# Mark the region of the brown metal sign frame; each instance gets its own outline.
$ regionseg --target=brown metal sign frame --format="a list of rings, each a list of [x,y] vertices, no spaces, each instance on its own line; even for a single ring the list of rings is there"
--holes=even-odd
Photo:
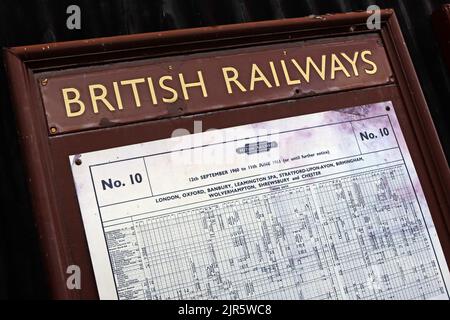
[[[165,138],[176,128],[184,127],[191,130],[192,120],[202,119],[205,130],[212,127],[221,128],[303,114],[384,101],[392,100],[396,108],[399,121],[429,205],[447,261],[450,261],[450,172],[396,18],[393,10],[382,10],[381,15],[381,30],[368,30],[366,24],[369,14],[364,12],[321,16],[163,32],[21,47],[6,49],[4,55],[9,77],[12,100],[16,111],[24,161],[27,170],[35,219],[40,236],[42,252],[52,297],[62,299],[97,299],[98,295],[74,185],[68,159],[69,155]],[[114,63],[138,61],[155,58],[284,43],[316,39],[371,34],[380,34],[394,75],[387,84],[353,90],[300,96],[278,102],[276,106],[269,104],[258,104],[211,112],[207,106],[185,118],[182,110],[165,119],[155,119],[115,126],[63,134],[56,134],[49,130],[40,88],[47,81],[45,76],[57,71],[73,68],[104,66]],[[73,264],[80,266],[83,273],[81,290],[69,290],[66,285],[66,268]]]

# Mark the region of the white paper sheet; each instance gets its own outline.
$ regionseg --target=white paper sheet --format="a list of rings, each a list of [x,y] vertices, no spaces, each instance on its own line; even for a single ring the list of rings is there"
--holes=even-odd
[[[450,276],[427,204],[391,102],[375,104],[282,119],[70,156],[70,160],[100,297],[108,299],[449,299]]]

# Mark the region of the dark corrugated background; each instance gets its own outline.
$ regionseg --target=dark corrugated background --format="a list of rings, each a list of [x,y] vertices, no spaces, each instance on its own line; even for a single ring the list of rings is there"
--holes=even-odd
[[[448,158],[450,158],[450,113],[449,109],[450,93],[450,77],[438,51],[438,46],[432,32],[430,14],[441,5],[450,1],[438,0],[373,1],[315,0],[129,0],[39,1],[0,0],[0,43],[2,47],[126,34],[251,21],[307,16],[313,14],[321,14],[364,10],[371,4],[377,4],[383,8],[394,8],[399,19],[409,49],[432,115]],[[0,207],[0,298],[22,298],[47,297],[37,247],[37,238],[31,218],[30,206],[25,185],[26,182],[20,161],[14,118],[9,101],[3,65],[0,69],[0,194],[1,198]],[[66,7],[74,3],[81,7],[81,30],[72,31],[66,28]]]

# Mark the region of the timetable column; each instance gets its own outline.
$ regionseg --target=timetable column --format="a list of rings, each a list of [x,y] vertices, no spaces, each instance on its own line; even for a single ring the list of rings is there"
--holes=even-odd
[[[105,235],[109,252],[111,265],[113,272],[119,299],[123,299],[128,300],[133,299],[145,299],[145,289],[146,280],[143,263],[136,234],[136,229],[132,222],[127,222],[116,226],[105,228]]]

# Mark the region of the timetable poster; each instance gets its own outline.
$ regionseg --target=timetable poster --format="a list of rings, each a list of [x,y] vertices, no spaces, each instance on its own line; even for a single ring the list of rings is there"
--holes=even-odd
[[[391,101],[323,112],[180,136],[174,134],[171,138],[70,156],[70,161],[100,298],[105,299],[449,299],[450,275],[425,198]]]

